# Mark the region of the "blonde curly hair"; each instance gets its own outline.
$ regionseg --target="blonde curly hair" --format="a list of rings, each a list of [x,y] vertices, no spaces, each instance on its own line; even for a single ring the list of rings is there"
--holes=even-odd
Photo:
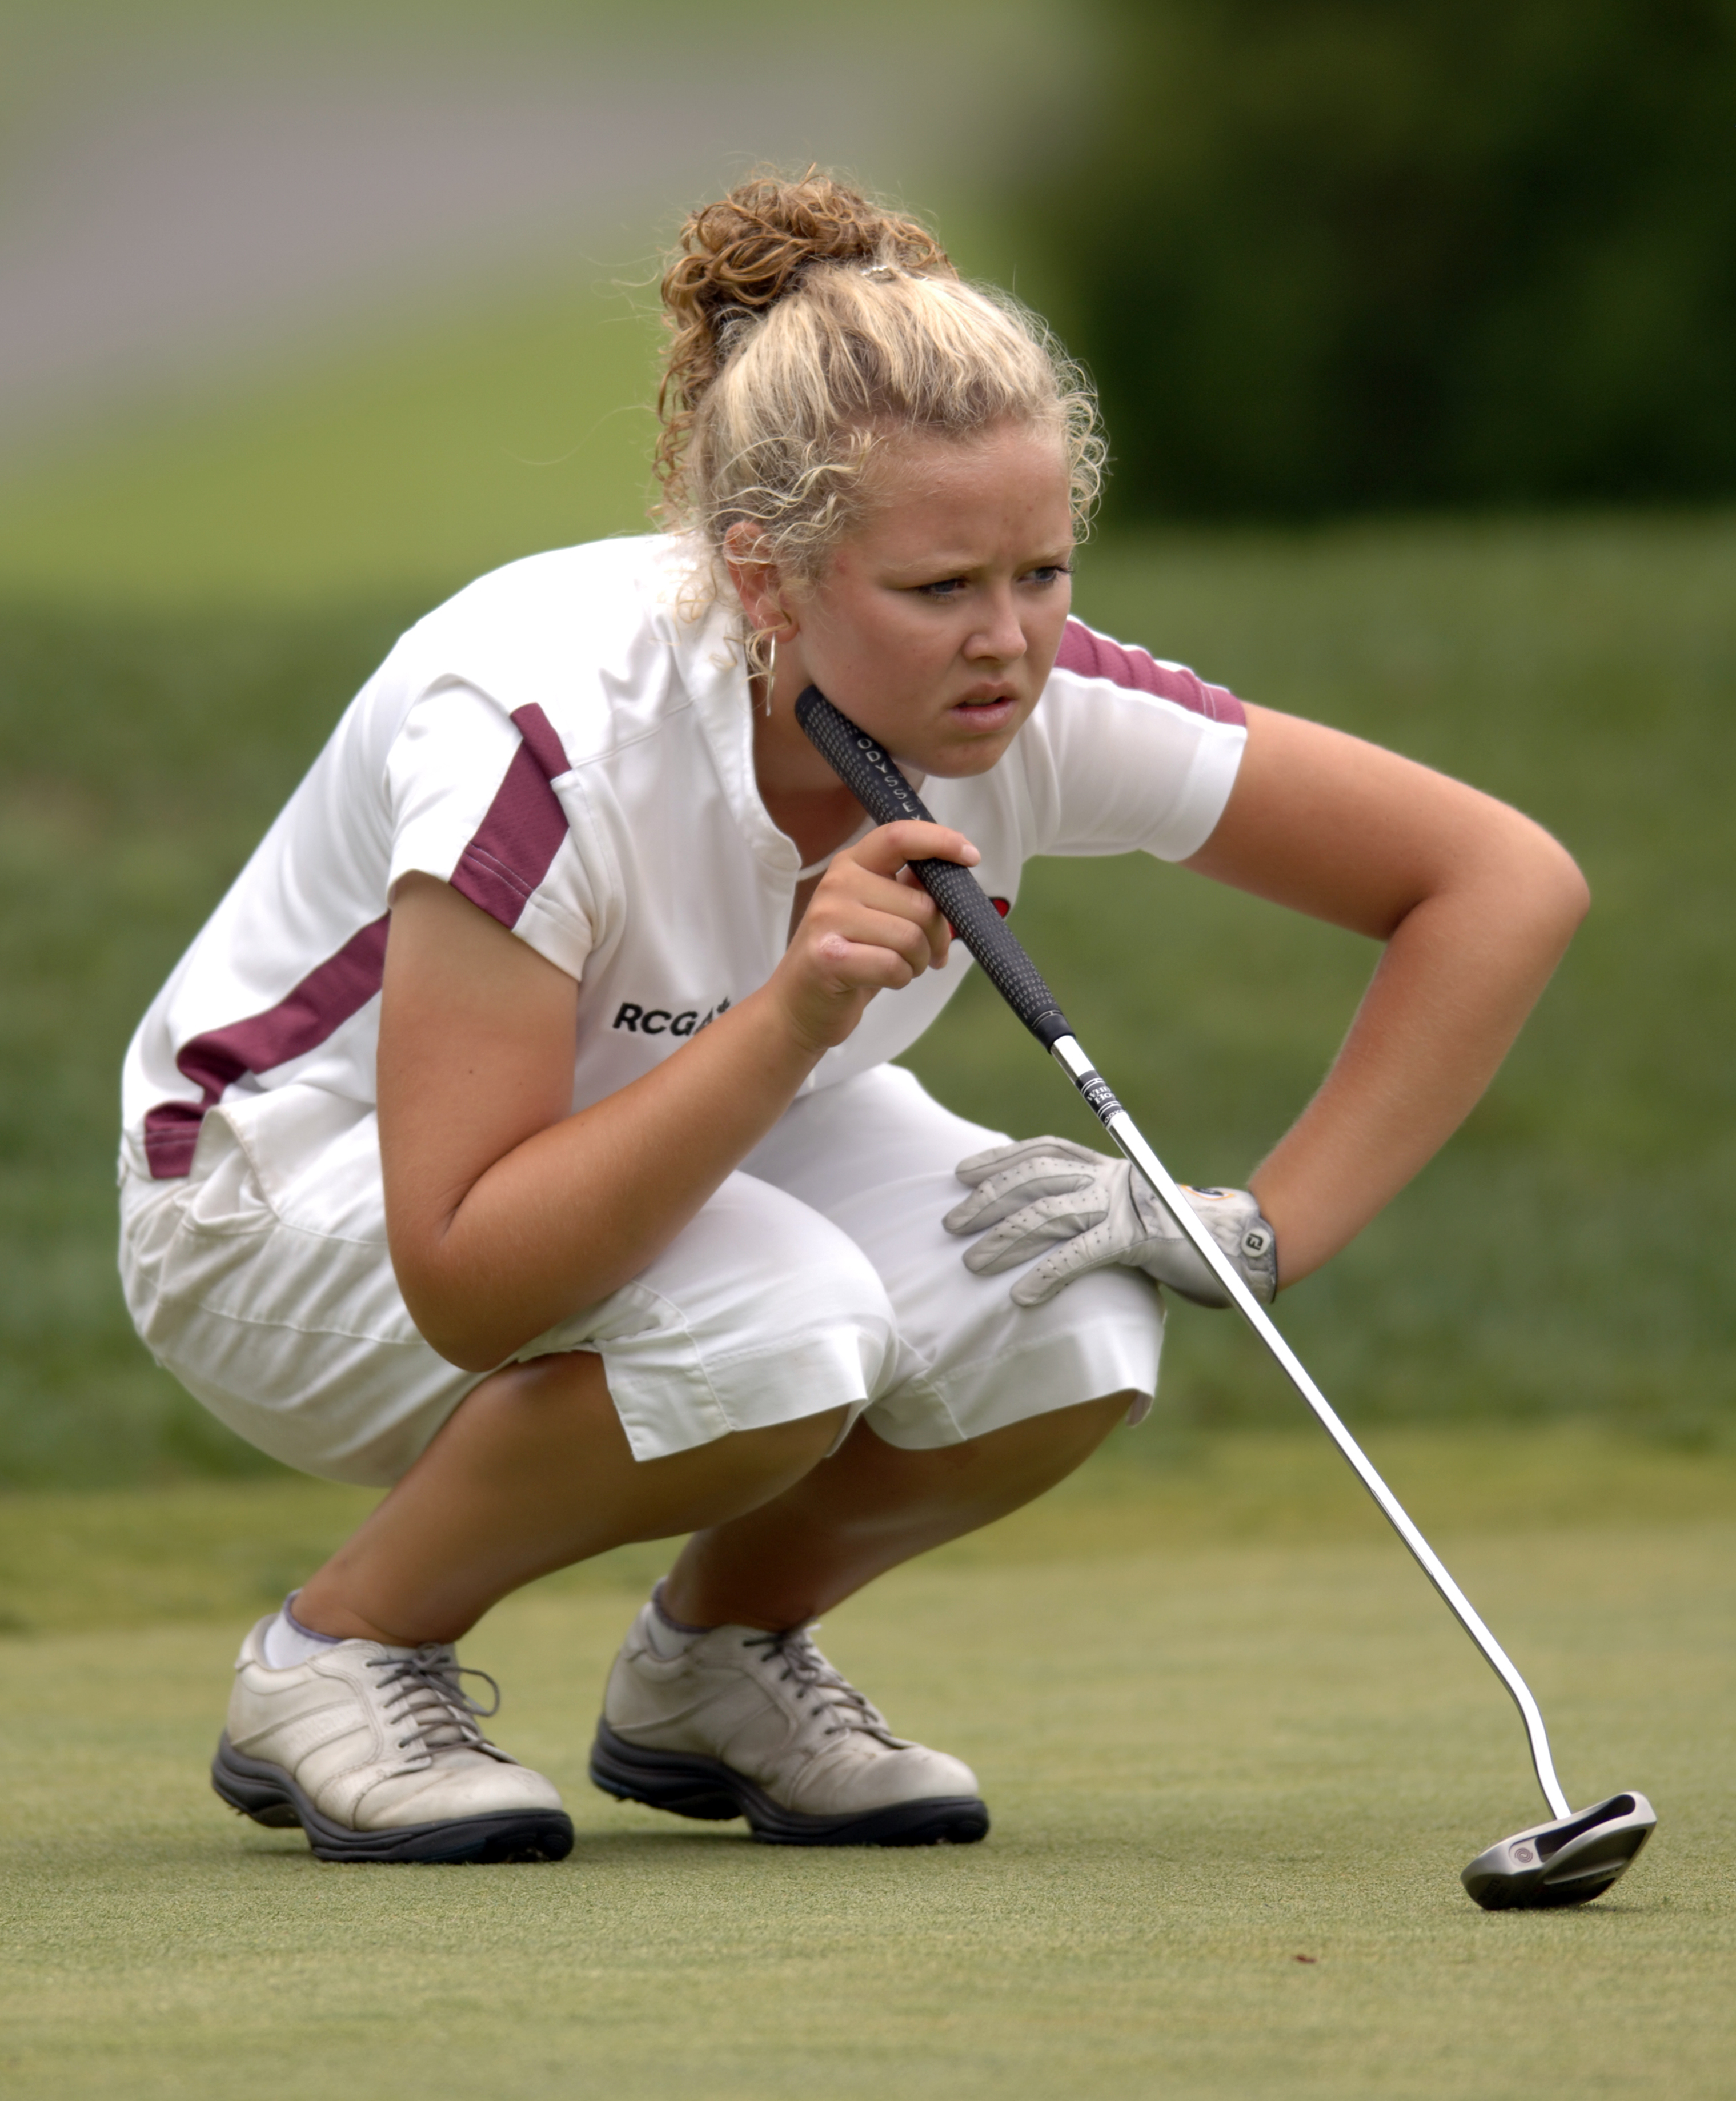
[[[1105,454],[1093,392],[1041,320],[1004,294],[964,283],[927,228],[813,168],[797,179],[762,171],[689,215],[662,282],[669,340],[658,404],[662,430],[656,458],[663,524],[696,537],[711,553],[714,585],[721,585],[724,545],[735,528],[750,526],[756,555],[800,581],[814,582],[861,509],[865,467],[878,446],[910,431],[965,439],[1006,421],[1054,428],[1065,446],[1076,529],[1083,533],[1100,488]],[[763,670],[762,638],[753,637],[750,658]]]

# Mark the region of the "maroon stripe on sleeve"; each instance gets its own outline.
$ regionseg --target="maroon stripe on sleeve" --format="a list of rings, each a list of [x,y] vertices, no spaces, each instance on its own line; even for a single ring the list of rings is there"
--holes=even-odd
[[[512,712],[510,718],[534,755],[545,777],[551,781],[570,770],[570,764],[560,739],[541,707],[530,703]]]
[[[232,1085],[246,1075],[264,1073],[317,1048],[378,993],[381,986],[389,918],[389,913],[364,927],[269,1010],[188,1040],[176,1056],[177,1068],[202,1090],[199,1101],[161,1103],[148,1112],[144,1121],[144,1148],[153,1179],[178,1179],[189,1173],[202,1117]]]
[[[565,815],[551,781],[571,769],[559,737],[540,707],[528,704],[510,716],[523,740],[480,827],[466,847],[450,878],[451,886],[509,929],[516,926],[525,906],[543,879],[567,832]]]
[[[1069,619],[1056,661],[1056,668],[1080,676],[1104,679],[1127,689],[1139,691],[1176,704],[1213,721],[1242,726],[1246,719],[1242,704],[1226,688],[1204,683],[1192,670],[1159,664],[1144,649],[1126,648],[1095,633],[1080,621]]]

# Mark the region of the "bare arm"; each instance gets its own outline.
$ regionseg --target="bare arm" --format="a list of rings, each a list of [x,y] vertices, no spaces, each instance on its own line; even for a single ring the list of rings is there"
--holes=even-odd
[[[1414,763],[1315,723],[1251,707],[1247,751],[1224,817],[1188,866],[1231,885],[1384,942],[1387,947],[1347,1037],[1318,1094],[1249,1182],[1277,1232],[1282,1282],[1297,1281],[1344,1245],[1433,1156],[1481,1096],[1560,959],[1589,901],[1584,881],[1570,855],[1541,828],[1506,805]]]
[[[875,990],[900,987],[946,957],[948,929],[930,899],[899,870],[924,853],[973,862],[976,849],[946,827],[906,824],[880,829],[831,863],[773,978],[640,1079],[579,1114],[571,1113],[578,984],[442,882],[407,876],[395,893],[383,984],[379,1063],[380,1133],[391,1255],[406,1303],[423,1334],[448,1360],[471,1369],[489,1369],[560,1320],[615,1290],[672,1239],[785,1110],[820,1055],[849,1034]]]

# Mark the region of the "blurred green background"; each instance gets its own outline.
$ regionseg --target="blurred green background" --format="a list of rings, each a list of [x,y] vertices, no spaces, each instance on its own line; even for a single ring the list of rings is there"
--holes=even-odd
[[[1458,773],[1536,813],[1580,856],[1595,913],[1519,1049],[1464,1134],[1347,1255],[1285,1300],[1286,1329],[1353,1422],[1594,1418],[1690,1446],[1734,1441],[1735,1011],[1725,798],[1736,731],[1736,244],[1731,172],[1736,20],[1727,6],[1256,4],[1248,0],[957,9],[944,25],[894,5],[865,51],[854,15],[763,12],[751,50],[697,6],[614,20],[589,7],[222,8],[15,7],[0,122],[0,1484],[86,1486],[268,1468],[190,1404],[132,1340],[113,1275],[113,1176],[118,1061],[137,1016],[394,634],[467,576],[536,547],[642,525],[655,360],[654,254],[680,208],[764,154],[839,162],[932,214],[963,265],[1044,304],[1103,383],[1117,461],[1107,524],[1079,564],[1083,614],[1265,703],[1331,721]],[[1366,945],[1145,862],[1052,864],[1034,872],[1017,921],[1101,1064],[1180,1173],[1240,1178],[1318,1082],[1374,959]],[[912,1060],[941,1095],[1017,1130],[1087,1130],[1066,1088],[978,983]],[[1295,1410],[1238,1331],[1184,1307],[1174,1322],[1166,1406],[1183,1423],[1273,1424]]]
[[[1117,53],[1088,140],[1028,197],[1048,256],[1047,305],[1094,363],[1125,468],[1114,496],[1120,515],[1313,516],[1367,506],[1663,501],[1725,498],[1736,485],[1736,24],[1727,0],[1102,0],[1098,20]]]

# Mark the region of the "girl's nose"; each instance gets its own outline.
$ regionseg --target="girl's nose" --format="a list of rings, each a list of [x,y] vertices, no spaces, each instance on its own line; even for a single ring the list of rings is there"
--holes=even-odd
[[[1011,596],[996,599],[988,610],[988,617],[967,645],[965,654],[973,657],[989,658],[1003,662],[1014,661],[1026,652],[1028,644]]]

